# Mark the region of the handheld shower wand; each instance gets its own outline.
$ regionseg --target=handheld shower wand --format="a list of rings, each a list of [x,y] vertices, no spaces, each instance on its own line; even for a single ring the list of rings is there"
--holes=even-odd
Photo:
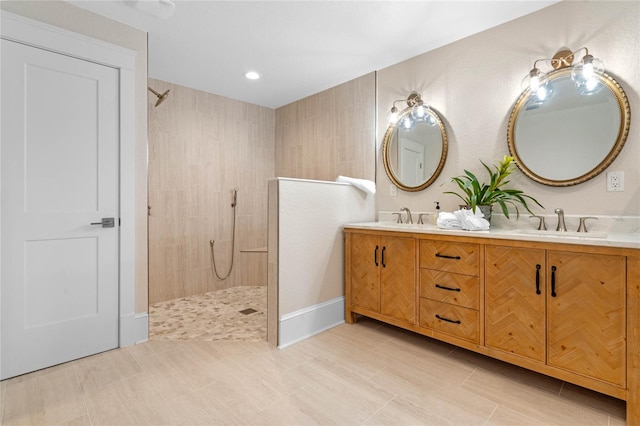
[[[231,249],[231,258],[229,268],[225,275],[221,275],[217,270],[217,266],[215,260],[214,239],[210,240],[212,271],[215,275],[218,280],[224,280],[229,277],[233,269],[234,260],[235,244],[236,218],[237,195],[238,188],[233,188],[232,202],[231,206],[233,210],[232,240]]]

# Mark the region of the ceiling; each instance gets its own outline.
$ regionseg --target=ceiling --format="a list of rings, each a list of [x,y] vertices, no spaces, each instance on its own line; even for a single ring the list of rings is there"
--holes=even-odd
[[[140,29],[149,32],[148,70],[149,77],[272,108],[276,108],[343,83],[373,71],[378,70],[551,5],[560,0],[506,1],[321,1],[200,1],[174,0],[175,7],[172,15],[164,20],[140,9],[165,11],[169,0],[114,0],[102,1],[68,0],[72,4]],[[248,80],[243,75],[250,70],[257,71],[262,77],[258,80]]]

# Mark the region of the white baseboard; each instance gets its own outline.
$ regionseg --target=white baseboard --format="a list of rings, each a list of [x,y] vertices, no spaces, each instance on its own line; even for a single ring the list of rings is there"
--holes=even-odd
[[[278,347],[281,349],[303,340],[307,338],[341,324],[345,322],[345,299],[343,295],[341,297],[324,302],[280,317]]]
[[[148,313],[144,312],[145,313],[129,314],[120,317],[120,347],[124,347],[144,342],[148,340],[149,318]]]

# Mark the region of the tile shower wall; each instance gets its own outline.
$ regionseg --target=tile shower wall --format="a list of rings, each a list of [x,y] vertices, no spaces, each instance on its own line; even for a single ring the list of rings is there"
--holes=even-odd
[[[275,110],[203,92],[154,79],[149,79],[149,86],[160,92],[170,89],[169,97],[158,108],[154,107],[156,97],[150,93],[148,98],[149,150],[149,304],[210,291],[242,285],[266,285],[266,252],[243,252],[267,246],[267,180],[275,176]],[[222,281],[213,278],[210,267],[210,239],[215,240],[216,262],[220,274],[227,271],[230,260],[233,212],[231,207],[232,189],[238,187],[236,229],[235,266],[229,279]]]
[[[300,178],[333,181],[339,175],[375,180],[375,72],[361,77],[290,104],[276,110],[276,174],[280,177]]]

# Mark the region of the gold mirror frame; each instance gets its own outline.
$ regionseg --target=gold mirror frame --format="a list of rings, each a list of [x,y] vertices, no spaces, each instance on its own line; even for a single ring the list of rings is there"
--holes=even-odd
[[[434,118],[436,125],[440,130],[442,146],[441,155],[436,168],[428,179],[420,185],[414,186],[408,186],[397,177],[390,163],[390,155],[389,151],[393,141],[393,136],[402,118],[411,113],[412,108],[410,107],[402,111],[399,115],[398,121],[394,124],[390,124],[383,138],[383,148],[382,150],[384,167],[387,175],[393,184],[399,189],[410,192],[415,192],[423,190],[432,184],[440,174],[444,166],[446,160],[448,149],[448,142],[446,130],[443,122],[440,116],[433,109],[429,108],[427,112]]]
[[[559,187],[576,185],[588,181],[604,171],[615,159],[619,154],[625,143],[629,132],[630,122],[630,108],[627,96],[623,89],[615,79],[604,72],[599,78],[604,85],[603,90],[609,89],[615,96],[620,114],[620,122],[616,140],[608,154],[591,170],[583,175],[568,179],[562,180],[556,180],[544,177],[537,174],[530,170],[520,156],[516,148],[515,131],[518,115],[529,100],[530,91],[526,90],[522,93],[516,102],[509,119],[507,134],[509,152],[515,159],[517,165],[525,175],[535,181],[546,185]],[[550,84],[555,79],[562,77],[571,76],[571,68],[565,68],[548,74]]]

